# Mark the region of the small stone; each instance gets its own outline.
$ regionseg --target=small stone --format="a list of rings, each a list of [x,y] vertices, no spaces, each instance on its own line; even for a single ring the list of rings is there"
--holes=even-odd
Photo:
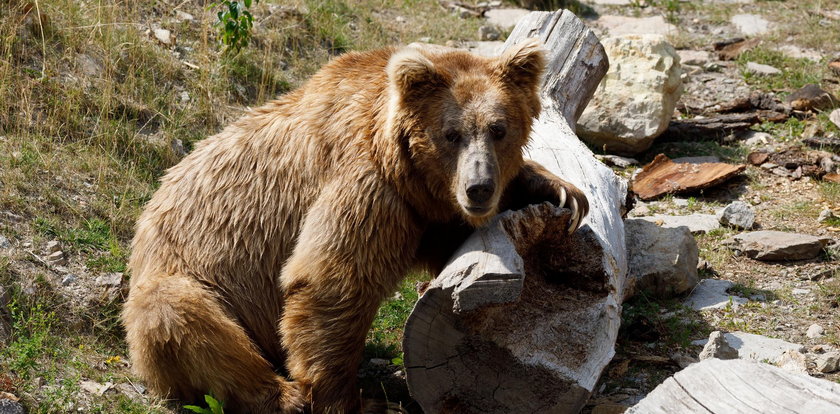
[[[114,386],[109,382],[105,384],[101,384],[97,382],[88,380],[82,380],[79,385],[82,390],[94,395],[102,396],[106,392]]]
[[[11,212],[7,211],[6,213],[5,211],[5,215],[8,220],[13,223],[19,223],[23,221],[24,219],[22,216],[15,214]]]
[[[691,50],[677,50],[677,54],[679,55],[681,64],[686,65],[702,66],[710,62],[711,58],[710,53],[705,51]]]
[[[767,170],[771,170],[775,169],[779,167],[778,165],[770,162],[767,162],[760,165],[761,168]]]
[[[741,33],[750,36],[763,34],[769,32],[769,22],[761,16],[750,14],[739,14],[731,17],[730,21]]]
[[[709,279],[702,279],[692,291],[689,297],[685,300],[683,304],[695,310],[708,310],[725,308],[730,305],[737,309],[739,305],[746,304],[748,299],[726,292],[735,284],[729,280]]]
[[[823,373],[832,373],[840,370],[840,352],[836,351],[832,351],[817,356],[814,361],[816,365],[816,370]]]
[[[744,139],[744,144],[751,147],[758,147],[766,145],[773,141],[773,137],[768,133],[756,131],[750,131],[745,134],[741,137]]]
[[[54,240],[47,243],[45,250],[47,254],[51,254],[57,252],[61,250],[61,247],[59,242],[55,240]]]
[[[618,155],[596,155],[596,158],[610,166],[615,166],[621,168],[626,168],[634,165],[638,165],[639,161],[633,158],[617,156]]]
[[[45,260],[48,264],[56,266],[62,266],[67,264],[67,260],[63,252],[59,250],[48,255]]]
[[[785,350],[782,354],[777,363],[777,366],[787,371],[796,373],[807,374],[807,361],[805,356],[802,352],[795,350]]]
[[[99,276],[95,279],[95,284],[99,286],[107,286],[116,287],[121,285],[122,281],[123,273],[119,272],[114,273],[110,273]]]
[[[831,112],[829,116],[829,120],[836,126],[840,129],[840,109],[836,109]]]
[[[822,55],[818,51],[811,49],[806,49],[800,48],[794,45],[783,45],[777,49],[787,56],[796,59],[805,59],[809,60],[813,62],[818,62],[822,59]]]
[[[801,296],[810,294],[811,292],[811,290],[809,289],[799,288],[796,288],[792,289],[792,294],[797,296]]]
[[[686,292],[694,287],[698,282],[697,265],[699,253],[696,241],[687,227],[663,228],[643,219],[627,219],[625,223],[627,248],[629,261],[628,278],[634,280],[633,287],[638,291],[645,290],[658,297],[669,297]]]
[[[835,218],[835,216],[831,210],[827,209],[823,209],[820,213],[818,218],[817,221],[821,223],[829,220]]]
[[[62,278],[61,282],[62,286],[67,286],[71,285],[75,283],[77,279],[76,275],[68,273]]]
[[[817,324],[811,324],[807,330],[806,335],[809,338],[814,339],[823,336],[824,331],[823,327]]]
[[[194,21],[194,17],[193,15],[179,10],[179,11],[176,12],[176,18],[180,21],[185,21],[190,22]]]
[[[699,359],[703,360],[711,358],[715,358],[724,360],[731,359],[738,359],[738,351],[732,347],[727,341],[724,335],[719,331],[715,331],[710,334],[708,341],[699,355]]]
[[[761,64],[754,62],[748,62],[746,66],[747,72],[752,73],[757,75],[766,76],[777,75],[782,73],[782,71],[774,67],[769,65]]]
[[[494,26],[490,25],[484,25],[479,28],[478,32],[479,36],[479,40],[484,41],[495,41],[500,39],[501,35],[500,31]]]
[[[0,235],[0,248],[5,249],[11,248],[11,244],[9,240],[4,236]]]
[[[407,21],[405,17],[401,16],[397,16],[395,19],[396,22],[399,23],[405,23]]]
[[[504,30],[513,29],[519,21],[526,15],[530,13],[530,10],[524,9],[510,8],[512,9],[494,9],[488,10],[485,14],[489,24],[496,26]]]
[[[175,41],[171,31],[164,29],[154,29],[153,33],[155,38],[162,44],[168,46],[174,44]]]
[[[725,207],[718,215],[718,219],[721,224],[725,226],[730,226],[739,229],[749,229],[753,227],[755,220],[755,212],[750,204],[740,201],[734,201]]]

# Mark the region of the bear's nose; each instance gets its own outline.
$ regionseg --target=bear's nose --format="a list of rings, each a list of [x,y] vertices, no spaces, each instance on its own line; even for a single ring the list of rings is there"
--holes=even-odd
[[[466,192],[469,199],[471,202],[482,204],[489,200],[493,194],[494,190],[494,186],[492,182],[478,182],[480,183],[475,183],[468,186]]]

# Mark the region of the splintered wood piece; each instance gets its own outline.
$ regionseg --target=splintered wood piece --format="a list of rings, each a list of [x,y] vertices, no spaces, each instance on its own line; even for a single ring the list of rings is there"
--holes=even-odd
[[[689,414],[759,413],[770,414],[831,414],[840,412],[840,385],[828,381],[790,372],[768,364],[736,359],[726,360],[711,358],[690,366],[667,379],[636,405],[628,410],[625,414],[670,414],[674,413]]]
[[[632,191],[638,195],[643,200],[650,200],[666,194],[673,194],[696,191],[718,185],[743,171],[747,167],[742,164],[713,163],[689,164],[675,163],[663,154],[658,154],[636,177],[632,186]]]
[[[491,414],[524,413],[578,413],[592,392],[602,372],[614,355],[627,270],[626,248],[621,213],[627,194],[627,183],[602,164],[574,133],[575,124],[608,68],[607,57],[597,38],[573,13],[563,10],[555,12],[533,12],[522,19],[506,42],[506,48],[531,37],[539,37],[547,47],[547,70],[542,91],[543,112],[533,126],[526,156],[582,189],[590,202],[590,211],[582,228],[570,237],[566,231],[571,211],[546,204],[500,214],[485,227],[477,230],[456,252],[441,274],[432,281],[417,303],[406,324],[403,345],[407,382],[412,395],[426,413]]]

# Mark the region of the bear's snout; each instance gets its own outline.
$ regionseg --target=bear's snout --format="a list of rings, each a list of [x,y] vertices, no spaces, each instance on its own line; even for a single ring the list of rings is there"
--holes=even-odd
[[[466,191],[468,197],[471,202],[478,204],[484,204],[491,199],[495,190],[495,184],[490,180],[481,180],[470,183],[468,183]]]

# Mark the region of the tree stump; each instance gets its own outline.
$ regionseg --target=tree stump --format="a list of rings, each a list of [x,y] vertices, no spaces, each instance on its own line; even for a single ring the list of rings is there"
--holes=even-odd
[[[542,90],[543,112],[534,127],[526,155],[583,190],[590,200],[590,213],[581,229],[571,236],[565,234],[571,211],[546,203],[500,214],[485,227],[475,231],[419,299],[406,324],[403,346],[408,386],[413,396],[426,413],[579,413],[605,367],[612,359],[619,326],[627,267],[622,211],[628,184],[599,162],[574,133],[574,125],[608,68],[607,56],[594,34],[568,10],[552,12],[532,12],[520,22],[506,42],[506,48],[528,37],[538,37],[546,44],[548,65]]]

